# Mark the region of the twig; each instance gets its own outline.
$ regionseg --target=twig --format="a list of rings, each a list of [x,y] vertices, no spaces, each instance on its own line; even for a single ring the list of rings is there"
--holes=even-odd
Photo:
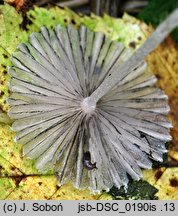
[[[57,3],[55,4],[61,7],[67,7],[74,8],[79,7],[85,5],[89,3],[89,0],[73,0],[69,1],[60,3]]]

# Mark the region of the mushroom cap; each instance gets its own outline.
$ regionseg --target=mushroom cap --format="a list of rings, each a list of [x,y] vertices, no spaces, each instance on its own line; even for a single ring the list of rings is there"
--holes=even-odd
[[[70,25],[66,28],[59,25],[53,30],[42,27],[40,33],[31,33],[28,43],[19,45],[17,50],[11,57],[13,65],[9,70],[11,77],[9,85],[11,94],[7,100],[10,106],[9,115],[14,121],[12,129],[17,132],[16,141],[23,144],[23,155],[36,160],[36,167],[42,171],[55,168],[60,186],[71,179],[77,188],[89,188],[96,193],[105,190],[109,190],[113,185],[119,188],[123,185],[127,187],[129,174],[134,180],[139,180],[142,176],[142,168],[151,169],[153,160],[162,162],[162,155],[166,152],[165,143],[171,140],[169,132],[171,125],[166,116],[169,111],[167,97],[162,90],[155,86],[156,79],[147,66],[146,62],[143,61],[126,76],[121,75],[122,79],[95,104],[90,101],[89,97],[113,71],[121,72],[116,69],[132,55],[133,51],[127,48],[120,42],[112,41],[100,32],[93,32],[84,26],[77,30]],[[90,154],[90,158],[85,159],[86,152]],[[86,164],[90,164],[91,168],[87,169]]]

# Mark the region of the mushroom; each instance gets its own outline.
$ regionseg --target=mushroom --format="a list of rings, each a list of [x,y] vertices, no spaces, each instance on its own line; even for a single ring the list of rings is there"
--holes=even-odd
[[[178,23],[178,10],[175,10],[155,31],[147,40],[134,54],[120,42],[111,41],[102,32],[92,32],[86,26],[81,26],[78,30],[70,25],[66,28],[58,25],[54,30],[42,27],[40,33],[31,33],[28,43],[19,45],[17,50],[12,56],[13,66],[8,70],[11,76],[10,85],[11,94],[8,99],[10,109],[8,114],[14,121],[11,128],[17,132],[16,141],[23,144],[23,155],[36,161],[36,167],[43,172],[54,167],[60,185],[72,180],[76,188],[88,188],[92,191],[97,192],[108,190],[114,185],[118,188],[122,186],[127,187],[129,174],[134,180],[139,180],[142,176],[142,168],[151,169],[153,161],[162,161],[162,156],[167,150],[164,144],[172,139],[168,131],[172,126],[166,117],[169,110],[167,97],[162,90],[155,86],[156,78],[150,71],[144,58],[159,45],[168,34]],[[91,169],[85,168],[90,165]]]

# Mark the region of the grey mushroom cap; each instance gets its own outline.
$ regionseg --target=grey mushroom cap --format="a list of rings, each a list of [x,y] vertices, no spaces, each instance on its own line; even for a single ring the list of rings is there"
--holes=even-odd
[[[17,50],[12,57],[13,66],[9,70],[11,77],[9,86],[12,93],[7,100],[10,106],[9,115],[14,121],[12,129],[17,132],[16,141],[23,144],[23,155],[36,160],[36,167],[42,171],[55,168],[60,185],[72,180],[76,188],[89,188],[93,191],[98,192],[109,189],[114,185],[119,188],[123,185],[127,187],[129,174],[133,179],[139,180],[142,176],[142,168],[148,169],[152,168],[152,160],[162,161],[162,156],[166,152],[165,143],[172,140],[168,130],[172,127],[166,116],[169,110],[167,97],[162,90],[155,86],[156,79],[147,66],[146,62],[142,61],[128,74],[124,77],[120,74],[121,79],[95,104],[91,104],[89,97],[113,71],[121,72],[117,68],[132,55],[132,51],[119,42],[112,41],[100,32],[93,32],[84,26],[77,30],[70,25],[66,28],[59,25],[53,30],[42,27],[40,33],[31,33],[28,43],[19,45]],[[86,159],[86,151],[90,154]]]

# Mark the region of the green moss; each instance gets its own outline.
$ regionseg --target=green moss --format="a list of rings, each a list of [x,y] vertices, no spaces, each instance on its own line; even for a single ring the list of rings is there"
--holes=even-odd
[[[178,0],[168,0],[170,1],[164,0],[150,0],[148,6],[143,10],[139,13],[138,18],[143,20],[147,23],[150,23],[155,27],[163,21],[174,9],[178,7]],[[178,41],[178,28],[176,28],[172,33],[173,36],[176,41]]]
[[[110,190],[109,194],[113,196],[113,199],[120,200],[154,200],[158,198],[155,195],[158,190],[154,187],[149,184],[148,182],[140,180],[141,181],[136,181],[130,180],[127,190],[126,191],[124,187],[122,187],[119,189],[115,187],[114,187]]]

